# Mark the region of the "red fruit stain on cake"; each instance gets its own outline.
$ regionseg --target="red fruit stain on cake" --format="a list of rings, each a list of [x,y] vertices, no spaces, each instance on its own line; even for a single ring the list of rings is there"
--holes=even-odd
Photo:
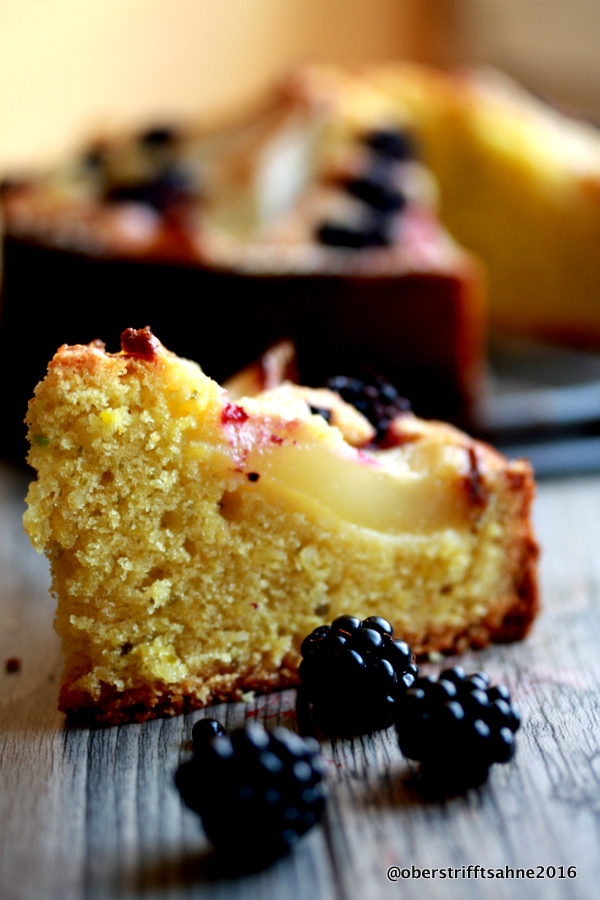
[[[5,671],[10,674],[17,673],[21,670],[22,663],[20,658],[17,657],[13,657],[6,660],[5,665]]]
[[[363,464],[373,467],[377,467],[381,464],[376,458],[358,447],[355,451],[355,458]]]
[[[123,353],[149,361],[154,361],[159,355],[161,347],[160,341],[153,335],[149,326],[147,326],[142,329],[127,328],[121,335],[121,345]]]
[[[240,425],[248,420],[248,415],[242,407],[232,403],[227,402],[221,414],[221,420],[223,425],[227,425],[231,424]]]

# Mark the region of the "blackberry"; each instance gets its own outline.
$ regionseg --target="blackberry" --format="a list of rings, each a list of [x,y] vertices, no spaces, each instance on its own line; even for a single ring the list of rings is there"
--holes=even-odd
[[[206,742],[214,737],[226,735],[226,730],[218,720],[210,718],[205,718],[197,720],[192,729],[192,741],[195,752],[200,752]]]
[[[399,414],[410,411],[411,407],[410,403],[406,398],[402,397],[393,385],[377,374],[371,374],[369,380],[344,376],[335,376],[327,380],[326,387],[340,395],[344,401],[352,405],[364,415],[375,428],[377,432],[376,441],[379,442],[385,439],[391,423]]]
[[[421,762],[422,774],[429,784],[454,790],[461,790],[484,783],[491,764],[508,762],[515,753],[515,734],[520,725],[520,714],[512,703],[508,689],[504,685],[491,686],[489,677],[483,673],[466,674],[462,667],[456,666],[441,673],[438,678],[431,676],[417,678],[412,687],[398,699],[396,718],[399,746],[406,757]]]
[[[169,125],[158,125],[149,128],[141,132],[138,138],[140,145],[148,149],[172,147],[178,142],[179,138],[178,130],[174,127]]]
[[[406,205],[406,198],[390,180],[388,171],[382,171],[380,167],[373,167],[371,171],[363,174],[346,182],[345,187],[348,192],[382,214],[391,214],[399,211]]]
[[[228,736],[216,720],[205,719],[195,725],[193,733],[195,754],[191,760],[179,766],[174,780],[185,804],[200,815],[205,832],[217,851],[225,850],[236,857],[242,864],[263,865],[287,853],[298,839],[318,822],[323,812],[327,793],[324,778],[324,766],[317,741],[312,738],[304,738],[284,728],[277,728],[269,733],[258,723],[249,724]]]
[[[331,422],[331,410],[321,407],[310,405],[310,410],[313,415],[320,415],[329,425]]]
[[[167,168],[160,174],[146,181],[127,184],[115,184],[106,189],[104,199],[108,202],[134,202],[146,205],[163,214],[185,203],[192,195],[192,185],[186,172],[174,165]]]
[[[81,163],[84,170],[89,173],[101,173],[104,167],[106,159],[107,149],[101,142],[96,142],[86,149],[81,159]]]
[[[377,129],[366,133],[363,138],[364,143],[376,153],[386,159],[398,161],[405,161],[409,160],[415,156],[414,140],[408,133],[398,129],[391,128],[387,129]]]
[[[325,245],[352,250],[391,246],[394,242],[394,227],[391,220],[405,209],[407,199],[397,184],[397,172],[394,163],[408,159],[411,154],[408,138],[400,130],[385,129],[366,133],[361,139],[371,150],[370,159],[363,171],[340,183],[344,191],[359,200],[364,220],[358,223],[326,221],[318,225],[315,231],[315,239]]]
[[[356,250],[377,247],[387,246],[392,242],[385,224],[376,217],[372,220],[360,225],[354,225],[330,221],[324,222],[318,226],[315,236],[320,243],[333,247]]]
[[[373,616],[362,621],[357,617],[345,615],[335,619],[332,624],[318,627],[304,639],[301,648],[302,659],[299,670],[304,697],[312,704],[316,721],[323,730],[345,734],[361,733],[388,727],[393,721],[397,697],[413,683],[418,673],[411,648],[404,641],[394,640],[393,628],[384,618]]]

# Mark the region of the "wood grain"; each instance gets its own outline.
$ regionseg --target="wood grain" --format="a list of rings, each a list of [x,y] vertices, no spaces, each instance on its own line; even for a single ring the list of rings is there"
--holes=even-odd
[[[446,800],[425,799],[390,730],[350,741],[321,738],[331,793],[324,822],[301,841],[292,855],[260,873],[235,875],[233,860],[217,860],[210,851],[196,816],[183,806],[173,785],[175,767],[188,755],[192,724],[205,713],[101,730],[68,728],[56,708],[61,651],[51,626],[54,610],[45,560],[34,553],[22,531],[21,519],[27,476],[2,465],[0,475],[0,893],[2,900],[58,900],[158,898],[355,898],[495,898],[592,898],[600,891],[600,653],[600,476],[542,482],[536,507],[537,530],[542,546],[543,611],[527,641],[470,654],[461,661],[470,669],[483,668],[510,687],[524,717],[515,761],[494,769],[486,786]],[[388,866],[459,869],[470,864],[494,868],[577,867],[577,879],[416,878],[391,884],[386,877]],[[284,691],[243,704],[219,705],[210,711],[230,729],[248,717],[298,728],[295,691]],[[21,671],[6,673],[5,660],[21,658]]]

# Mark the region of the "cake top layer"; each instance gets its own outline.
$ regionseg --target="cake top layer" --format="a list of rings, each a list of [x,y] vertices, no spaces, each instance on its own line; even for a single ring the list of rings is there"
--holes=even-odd
[[[359,274],[396,274],[411,270],[448,269],[466,258],[438,222],[436,181],[421,161],[406,107],[365,79],[306,68],[286,77],[260,109],[228,126],[209,133],[195,127],[159,127],[92,139],[79,155],[41,176],[6,185],[5,204],[11,233],[85,253],[180,260],[243,272]]]
[[[66,416],[66,431],[60,437],[60,451],[77,467],[87,448],[103,455],[103,440],[122,433],[126,445],[134,439],[131,430],[149,429],[148,441],[171,441],[173,454],[200,473],[208,460],[212,472],[244,489],[289,493],[300,506],[316,507],[345,522],[390,534],[447,527],[464,527],[483,498],[478,495],[483,473],[499,470],[505,462],[493,449],[476,444],[463,433],[447,424],[425,422],[408,411],[398,412],[380,441],[372,424],[336,393],[326,389],[307,389],[288,382],[233,401],[227,391],[203,373],[197,364],[172,354],[146,329],[124,331],[120,353],[107,353],[102,344],[62,346],[50,363],[47,379],[38,386],[29,414],[31,447],[29,462],[42,472],[49,457],[47,434],[38,430],[56,407]],[[158,391],[168,413],[164,435],[150,433],[151,406]]]

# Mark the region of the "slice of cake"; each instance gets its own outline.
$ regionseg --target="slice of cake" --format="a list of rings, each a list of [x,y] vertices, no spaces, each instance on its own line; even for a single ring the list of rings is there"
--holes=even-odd
[[[194,709],[217,699],[239,698],[244,691],[268,689],[296,683],[300,642],[313,628],[343,613],[385,616],[418,653],[517,639],[526,633],[537,609],[536,546],[529,518],[534,479],[526,461],[511,462],[452,427],[398,412],[378,445],[374,426],[332,391],[300,388],[288,382],[236,402],[195,364],[166,350],[148,329],[124,331],[121,353],[107,353],[101,343],[60,347],[28,408],[30,462],[38,474],[28,493],[25,526],[36,549],[47,553],[52,569],[52,590],[59,603],[56,621],[66,660],[60,695],[61,710],[112,724]]]

